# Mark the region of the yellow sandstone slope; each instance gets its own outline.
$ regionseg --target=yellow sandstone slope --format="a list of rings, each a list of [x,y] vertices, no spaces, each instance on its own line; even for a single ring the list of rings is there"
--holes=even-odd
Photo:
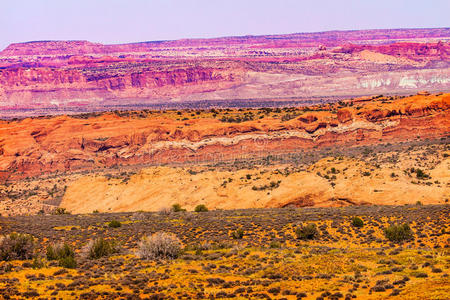
[[[325,158],[312,165],[305,171],[285,171],[283,166],[238,171],[234,172],[222,171],[208,171],[192,174],[183,168],[161,167],[146,168],[128,178],[108,178],[102,175],[89,175],[82,177],[69,185],[60,206],[66,208],[73,213],[88,213],[95,210],[113,212],[142,210],[149,211],[156,211],[167,208],[176,203],[189,210],[200,204],[204,204],[211,209],[230,209],[295,206],[335,206],[369,204],[385,204],[389,205],[414,204],[418,201],[424,204],[444,203],[450,198],[449,179],[450,158],[445,159],[429,172],[431,184],[418,180],[414,175],[401,171],[410,166],[404,164],[396,168],[388,167],[377,167],[356,159],[344,158]]]

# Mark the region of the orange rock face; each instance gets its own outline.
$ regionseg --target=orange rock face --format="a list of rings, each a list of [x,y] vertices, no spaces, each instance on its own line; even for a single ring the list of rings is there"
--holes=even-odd
[[[74,116],[61,116],[45,118],[29,118],[18,121],[0,121],[0,172],[2,181],[58,172],[69,172],[124,165],[158,164],[197,161],[213,162],[234,159],[256,154],[275,154],[333,146],[353,146],[413,140],[417,138],[437,138],[449,136],[450,123],[450,94],[424,96],[420,95],[388,101],[382,98],[368,102],[342,106],[338,104],[311,108],[308,112],[297,108],[295,117],[286,120],[285,113],[281,110],[266,114],[262,110],[226,111],[204,111],[197,114],[186,111],[153,112],[149,111],[108,113]],[[221,117],[233,115],[237,118],[251,115],[250,120],[237,123],[224,122]]]

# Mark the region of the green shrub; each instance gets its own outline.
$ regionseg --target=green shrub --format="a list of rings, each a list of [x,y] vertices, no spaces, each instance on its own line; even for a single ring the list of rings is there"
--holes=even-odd
[[[147,259],[170,259],[177,258],[181,252],[181,242],[174,234],[162,232],[158,232],[150,236],[143,237],[138,246],[137,254],[140,258]]]
[[[195,208],[195,212],[207,212],[208,210],[208,208],[203,204],[199,204],[201,205],[197,205]]]
[[[66,268],[76,268],[76,265],[75,254],[71,247],[68,244],[64,243],[65,244],[54,245],[50,245],[47,247],[46,254],[47,260],[58,260],[59,262],[59,266]]]
[[[364,223],[362,219],[360,218],[355,216],[355,217],[352,218],[352,224],[355,228],[356,227],[360,228],[364,226]]]
[[[384,232],[387,239],[393,242],[400,242],[413,239],[413,233],[410,227],[407,223],[406,223],[399,225],[397,224],[391,225],[387,228],[384,229]]]
[[[233,232],[232,233],[232,238],[235,239],[242,239],[244,235],[244,233],[243,229],[239,228]]]
[[[269,246],[269,248],[273,249],[277,249],[282,247],[281,246],[280,242],[276,241],[272,241]]]
[[[34,239],[31,235],[23,234],[12,233],[8,235],[0,238],[0,261],[21,260],[31,259],[33,256],[35,248],[35,244]]]
[[[183,209],[180,204],[176,203],[177,204],[173,204],[172,207],[172,211],[175,212],[179,212],[186,211],[186,209]]]
[[[77,263],[75,259],[76,258],[72,256],[68,256],[59,260],[59,265],[64,268],[66,268],[73,269],[77,267]]]
[[[42,258],[36,255],[33,260],[32,267],[34,269],[40,269],[44,267],[45,266],[44,261],[41,259]]]
[[[278,188],[280,186],[281,180],[277,180],[279,181],[271,181],[269,185],[266,184],[261,186],[254,186],[253,185],[252,190],[257,191],[263,191],[268,189],[272,190]]]
[[[113,220],[109,222],[108,225],[111,228],[117,228],[121,227],[121,223],[120,222],[116,220]]]
[[[50,245],[51,246],[48,246],[46,250],[46,254],[47,260],[56,260],[58,259],[58,255],[56,250],[54,246]]]
[[[298,239],[305,240],[310,240],[316,238],[318,234],[317,226],[313,223],[312,223],[305,226],[303,226],[303,225],[297,228],[296,228],[295,232]]]
[[[57,260],[70,256],[74,257],[74,252],[70,247],[68,244],[64,243],[65,244],[53,245],[49,245],[47,248],[46,254],[47,260]]]
[[[47,248],[46,254],[47,260],[57,260],[64,257],[73,255],[73,252],[67,244],[62,244],[64,245],[58,245],[52,246],[54,245],[49,245]]]
[[[52,213],[54,215],[63,215],[70,214],[70,212],[66,210],[66,208],[59,207],[55,209]]]
[[[110,255],[117,252],[117,246],[115,242],[113,241],[109,241],[102,238],[99,238],[95,240],[90,242],[87,246],[88,257],[91,259],[96,259]]]
[[[416,173],[416,178],[419,179],[425,180],[431,178],[429,174],[426,174],[423,170],[416,168],[418,169],[413,169],[412,167],[411,171]]]

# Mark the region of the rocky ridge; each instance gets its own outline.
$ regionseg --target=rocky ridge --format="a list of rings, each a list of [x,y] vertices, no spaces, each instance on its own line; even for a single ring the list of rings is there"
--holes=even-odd
[[[338,104],[312,107],[305,109],[267,110],[240,110],[204,111],[197,114],[188,111],[180,112],[127,112],[105,113],[75,116],[60,116],[45,118],[29,118],[21,120],[0,122],[0,169],[3,181],[58,172],[69,172],[124,165],[182,163],[193,161],[224,161],[258,153],[275,154],[335,146],[356,146],[430,138],[434,139],[449,136],[449,124],[450,94],[424,96],[420,95],[392,100],[385,97],[378,97],[367,102],[342,102]]]

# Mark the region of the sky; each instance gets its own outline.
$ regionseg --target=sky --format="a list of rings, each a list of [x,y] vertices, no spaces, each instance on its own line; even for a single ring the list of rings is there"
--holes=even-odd
[[[85,40],[110,44],[145,41],[244,35],[275,34],[335,30],[367,29],[450,27],[449,15],[450,7],[450,0],[268,0],[0,0],[0,50],[12,43],[39,40]]]

